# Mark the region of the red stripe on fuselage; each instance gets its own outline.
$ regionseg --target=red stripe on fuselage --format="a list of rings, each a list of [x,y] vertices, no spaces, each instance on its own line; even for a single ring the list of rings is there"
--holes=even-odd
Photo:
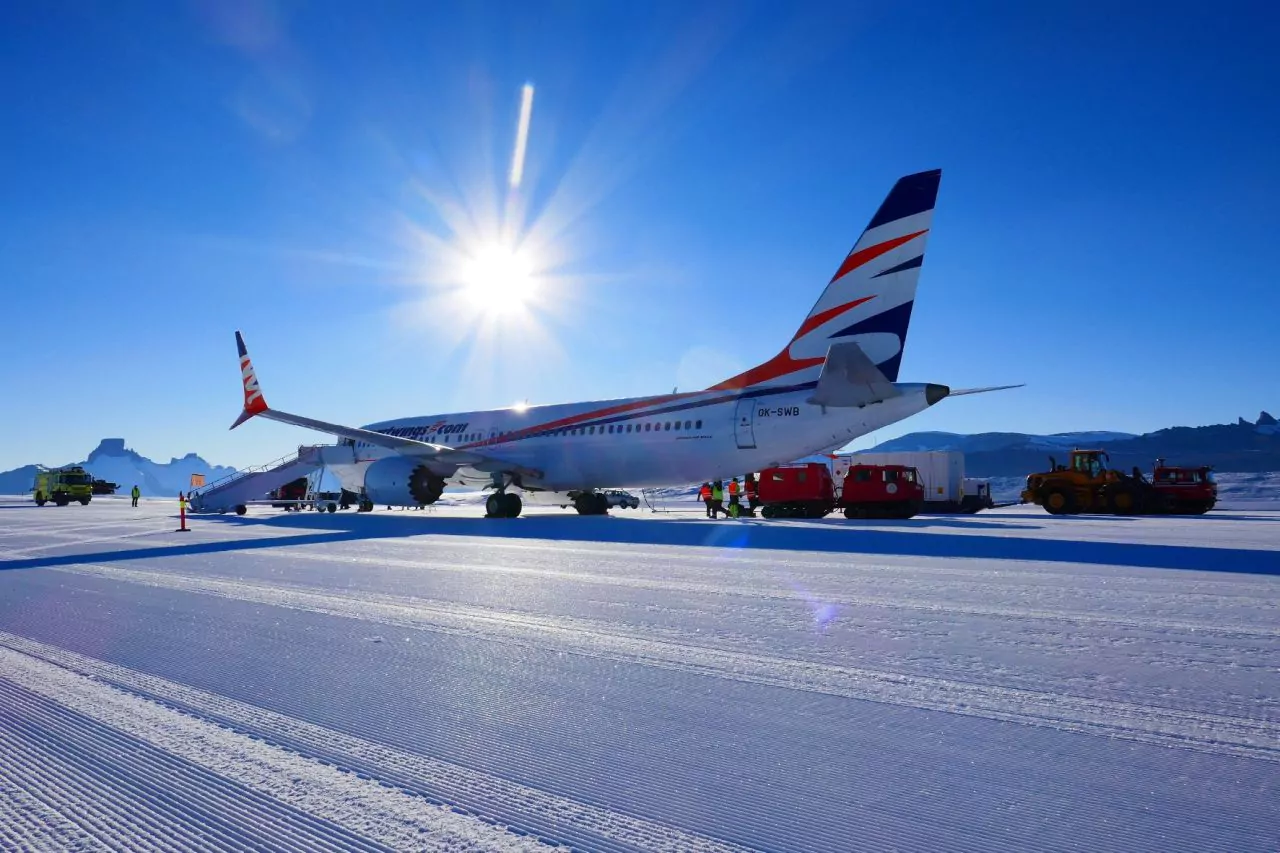
[[[767,362],[711,387],[708,391],[738,390],[769,381],[806,368],[822,364],[826,356],[797,359],[791,358],[788,347]]]
[[[510,431],[505,435],[469,444],[461,447],[478,447],[502,443],[518,439],[536,433],[573,427],[588,420],[634,411],[647,407],[696,396],[703,392],[689,392],[689,393],[660,396],[595,410],[532,426]]]

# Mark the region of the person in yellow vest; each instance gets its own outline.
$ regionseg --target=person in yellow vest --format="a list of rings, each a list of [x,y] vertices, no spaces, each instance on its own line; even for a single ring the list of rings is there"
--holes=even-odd
[[[737,478],[735,476],[731,481],[728,487],[729,499],[729,515],[734,518],[738,517],[741,511],[740,494],[740,486]]]
[[[699,500],[704,503],[707,518],[712,516],[712,490],[709,482],[704,482],[700,488],[698,494]]]
[[[137,507],[140,496],[140,490],[138,486],[134,485],[131,491],[131,503],[132,507]]]
[[[712,517],[717,519],[720,512],[724,511],[723,503],[724,493],[722,482],[717,479],[712,486],[712,499],[711,503]]]

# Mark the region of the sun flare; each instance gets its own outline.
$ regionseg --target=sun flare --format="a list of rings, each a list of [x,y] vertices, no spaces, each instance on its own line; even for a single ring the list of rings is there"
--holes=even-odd
[[[479,309],[485,312],[501,313],[519,309],[527,305],[535,297],[536,283],[532,266],[520,251],[499,245],[488,245],[482,247],[464,261],[461,276],[466,296]]]

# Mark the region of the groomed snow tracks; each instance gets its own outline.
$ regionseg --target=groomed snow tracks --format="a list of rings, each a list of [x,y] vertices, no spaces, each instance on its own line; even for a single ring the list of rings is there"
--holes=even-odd
[[[666,629],[658,639],[630,635],[588,619],[543,616],[461,604],[364,592],[354,595],[296,587],[105,566],[84,565],[56,570],[354,619],[377,624],[482,638],[488,641],[549,648],[557,651],[770,686],[1010,722],[1213,753],[1280,762],[1280,722],[969,682],[778,657],[703,645],[696,633]]]
[[[23,794],[0,802],[0,837],[20,849],[242,849],[255,846],[302,851],[351,850],[542,851],[571,839],[595,850],[642,850],[714,853],[742,848],[596,807],[434,759],[400,751],[167,680],[0,631],[0,715],[0,752],[12,757],[0,770],[5,789]],[[480,808],[465,809],[424,793],[413,781],[426,778],[473,804],[491,803],[527,816],[525,821],[504,821]]]

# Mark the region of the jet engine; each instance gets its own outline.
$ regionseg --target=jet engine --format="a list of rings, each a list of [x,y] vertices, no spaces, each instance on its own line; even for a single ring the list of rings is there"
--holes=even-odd
[[[445,479],[420,463],[406,457],[392,457],[373,462],[366,471],[364,485],[368,499],[376,504],[389,505],[404,505],[433,504],[441,495],[445,485]]]

